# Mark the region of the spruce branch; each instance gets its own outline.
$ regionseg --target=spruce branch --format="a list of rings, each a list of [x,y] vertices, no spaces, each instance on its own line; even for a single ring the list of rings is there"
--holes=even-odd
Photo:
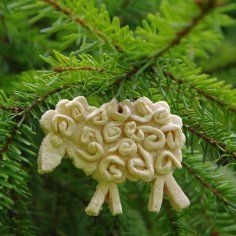
[[[206,98],[214,102],[223,107],[228,107],[228,109],[232,112],[236,113],[236,107],[232,105],[231,106],[231,101],[226,101],[222,99],[220,95],[219,94],[217,98],[217,96],[213,95],[208,91],[204,91],[204,86],[203,88],[199,88],[195,86],[197,85],[193,83],[192,84],[187,81],[185,81],[185,79],[176,78],[172,73],[167,71],[163,71],[163,74],[171,79],[175,81],[179,84],[183,84],[190,89],[191,89],[195,90],[198,94],[202,95]],[[224,95],[222,88],[221,88],[219,92]],[[198,82],[196,81],[199,85],[199,80]]]
[[[150,80],[151,80],[153,76],[156,77],[156,82],[157,94],[158,92],[163,95],[163,99],[167,100],[171,106],[171,109],[177,114],[182,117],[185,128],[191,133],[195,136],[207,143],[219,151],[222,155],[218,162],[219,165],[224,161],[229,162],[234,161],[236,157],[236,151],[235,134],[226,131],[224,126],[220,123],[215,121],[211,113],[206,108],[202,109],[198,102],[193,99],[194,95],[192,94],[193,89],[188,90],[188,89],[175,81],[174,79],[174,84],[171,78],[165,76],[165,75],[161,69],[159,71],[155,69],[154,70],[155,75],[151,75]],[[150,84],[151,88],[154,86]]]
[[[10,146],[13,143],[14,139],[15,135],[16,137],[17,132],[19,129],[21,125],[24,121],[26,117],[25,115],[17,115],[16,118],[16,122],[12,127],[12,129],[9,136],[6,141],[3,145],[0,150],[0,161],[4,160],[3,159],[3,154],[8,151]]]
[[[101,68],[90,67],[88,66],[74,67],[70,66],[68,67],[55,67],[52,69],[56,72],[63,73],[61,72],[72,71],[92,71],[101,72],[105,72],[105,69]]]
[[[203,72],[207,74],[211,74],[223,71],[228,70],[232,68],[236,67],[236,61],[231,61],[227,63],[222,65],[217,66],[207,69],[206,68]]]
[[[219,5],[215,4],[218,2],[215,0],[208,0],[206,4],[202,5],[201,4],[200,5],[201,1],[195,1],[195,3],[199,6],[200,10],[200,11],[199,15],[198,15],[191,19],[191,20],[187,25],[186,27],[177,32],[176,33],[176,37],[171,41],[168,44],[163,50],[154,52],[150,57],[156,59],[161,57],[171,49],[176,46],[180,44],[182,39],[188,35],[199,23],[202,19],[208,15],[214,8],[219,7]]]
[[[25,135],[25,130],[26,126],[21,127],[26,117],[20,115],[9,117],[4,114],[1,117],[1,141],[4,141],[1,143],[0,156],[0,180],[1,184],[0,203],[1,212],[0,221],[0,233],[5,232],[1,230],[3,230],[2,217],[7,217],[12,220],[14,227],[15,232],[24,232],[25,224],[29,233],[32,229],[33,223],[30,215],[24,215],[19,210],[24,211],[24,214],[29,210],[23,205],[25,200],[29,197],[29,192],[27,186],[27,174],[24,167],[22,168],[23,164],[29,165],[29,160],[25,158],[22,154],[22,152],[28,153],[32,153],[32,151],[22,147],[23,142],[26,146],[28,145],[24,137]],[[28,130],[28,135],[30,133]]]
[[[175,236],[178,236],[179,234],[176,222],[175,221],[175,220],[172,210],[168,201],[164,198],[163,199],[163,204],[165,208],[167,216],[169,220],[172,230],[173,231]]]
[[[225,154],[234,158],[236,158],[236,152],[234,151],[228,150],[225,143],[221,142],[220,141],[213,138],[214,137],[209,136],[203,131],[202,131],[198,129],[200,128],[196,129],[194,127],[187,124],[184,124],[184,127],[188,129],[191,133],[202,139],[206,142],[215,147]],[[222,161],[223,160],[219,160],[219,165]]]
[[[123,9],[127,8],[132,1],[133,0],[124,0],[122,4],[121,5],[121,9]]]
[[[96,76],[97,74],[101,74],[101,76],[108,76],[112,78],[120,74],[122,70],[120,71],[118,67],[116,70],[112,70],[113,62],[110,57],[107,57],[107,55],[104,55],[104,61],[101,57],[101,62],[98,62],[93,58],[89,55],[81,55],[80,60],[73,56],[67,57],[60,53],[55,51],[55,58],[51,57],[43,58],[46,62],[51,64],[52,71],[44,72],[38,72],[42,77],[45,76],[49,78],[42,83],[38,83],[38,87],[39,86],[45,87],[49,80],[53,80],[58,76],[58,83],[45,93],[41,93],[37,96],[29,99],[30,103],[26,105],[22,105],[19,101],[25,100],[24,95],[14,97],[18,102],[12,100],[7,97],[4,92],[2,92],[0,110],[13,111],[16,115],[20,114],[22,115],[26,112],[31,111],[49,97],[55,94],[65,90],[71,87],[72,88],[76,86],[82,86],[86,84],[85,80],[79,82],[76,78],[71,81],[70,78],[70,73],[76,72],[76,77],[82,73],[85,73],[84,76],[89,79],[90,76]],[[34,80],[24,84],[23,86],[27,91],[29,86],[31,89],[36,82]],[[63,73],[67,73],[65,76],[66,80],[59,81],[59,77],[64,77]],[[12,104],[18,104],[16,106]],[[37,91],[33,91],[34,93]]]
[[[0,105],[0,110],[11,111],[13,111],[15,113],[19,113],[22,109],[22,108],[15,106],[6,106]]]
[[[197,152],[193,152],[193,154],[190,150],[186,149],[184,151],[185,160],[182,163],[183,166],[192,177],[198,182],[215,196],[219,201],[223,203],[224,206],[232,212],[236,212],[236,203],[235,196],[236,192],[235,181],[235,176],[230,168],[224,166],[220,167],[210,161],[202,162],[201,154]]]
[[[58,11],[62,12],[63,13],[69,17],[70,19],[80,25],[89,32],[94,35],[101,39],[102,41],[111,46],[111,45],[118,51],[122,52],[123,50],[123,48],[115,42],[110,42],[108,38],[105,35],[105,34],[98,29],[97,30],[96,26],[91,26],[84,20],[80,18],[71,10],[59,4],[57,1],[53,0],[40,0],[42,1],[49,4]]]
[[[228,200],[223,196],[222,196],[220,192],[216,189],[208,182],[206,180],[196,173],[194,171],[190,166],[183,161],[182,160],[182,165],[187,169],[189,173],[195,177],[199,182],[212,192],[219,200],[224,202],[225,204],[229,204]]]
[[[57,93],[66,89],[80,84],[82,85],[84,83],[80,83],[76,82],[75,83],[71,83],[65,84],[56,88],[51,91],[47,93],[42,96],[40,96],[34,100],[33,100],[31,104],[27,106],[16,107],[10,106],[8,107],[0,106],[0,109],[8,111],[10,110],[16,113],[17,117],[22,117],[27,113],[31,111],[36,107],[42,102],[48,98],[56,93]],[[13,130],[14,131],[20,125],[17,123]],[[14,134],[17,132],[12,132],[14,136]],[[62,69],[61,67],[60,69]],[[67,71],[66,69],[65,71]],[[59,72],[58,70],[57,72]],[[61,70],[60,72],[62,72]]]
[[[211,231],[210,235],[213,236],[220,236],[220,234],[216,228],[215,229],[214,221],[211,217],[208,212],[208,209],[206,207],[206,201],[205,197],[201,197],[200,202],[201,206],[203,210],[203,213],[207,222],[207,223],[211,229]]]
[[[127,73],[125,77],[122,77],[120,81],[118,79],[117,84],[121,84],[122,80],[129,79],[136,75],[140,70],[140,67],[145,67],[147,64],[146,68],[150,69],[151,66],[160,58],[164,56],[164,54],[168,53],[171,49],[181,44],[183,38],[185,38],[213,9],[220,6],[215,0],[210,0],[203,6],[201,6],[200,2],[196,2],[196,4],[200,6],[198,7],[201,9],[199,14],[191,19],[187,24],[187,26],[176,32],[175,33],[176,37],[169,42],[168,43],[165,47],[165,48],[160,51],[158,50],[150,55],[141,58],[139,62],[137,62],[137,66],[135,66],[128,72]],[[145,45],[145,42],[141,42],[144,43]]]
[[[18,104],[18,102],[14,101],[7,96],[3,90],[0,90],[0,110],[9,112],[18,113],[21,111],[21,107]]]
[[[10,134],[5,143],[0,150],[0,161],[4,160],[3,159],[3,154],[8,151],[10,146],[13,142],[18,130],[19,130],[21,126],[24,122],[26,119],[28,115],[34,108],[38,107],[40,103],[44,102],[48,97],[52,96],[57,93],[74,86],[82,85],[84,84],[79,82],[76,82],[72,83],[68,83],[60,86],[46,93],[42,96],[40,96],[34,100],[33,101],[31,104],[26,107],[18,107],[17,109],[17,113],[20,113],[16,115],[16,123],[12,126],[12,130],[10,133]]]
[[[23,114],[27,114],[28,113],[38,106],[48,98],[53,95],[67,89],[71,87],[79,86],[80,85],[84,85],[84,83],[82,82],[75,82],[71,83],[67,83],[60,86],[46,93],[42,96],[40,96],[36,99],[28,106],[24,108]]]

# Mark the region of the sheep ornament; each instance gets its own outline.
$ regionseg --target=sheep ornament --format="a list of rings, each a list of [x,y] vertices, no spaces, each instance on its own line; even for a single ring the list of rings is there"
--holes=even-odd
[[[150,182],[152,186],[149,199],[148,210],[154,212],[159,212],[162,203],[164,191],[167,194],[174,208],[179,210],[189,206],[190,202],[175,180],[172,174],[174,169],[182,167],[181,162],[182,158],[181,149],[185,141],[185,137],[181,130],[182,126],[182,122],[181,118],[170,113],[170,109],[167,103],[162,101],[154,103],[144,96],[133,102],[129,100],[125,100],[119,103],[114,99],[98,108],[89,105],[85,97],[80,96],[75,98],[71,101],[64,99],[58,102],[55,109],[47,111],[42,117],[40,123],[42,128],[46,135],[42,142],[39,153],[38,162],[38,169],[39,173],[45,173],[53,171],[60,163],[64,156],[71,159],[75,167],[83,170],[86,175],[90,175],[98,181],[97,189],[85,211],[88,215],[97,216],[101,210],[105,200],[108,199],[108,204],[112,214],[115,215],[123,213],[117,185],[127,181],[141,181]]]

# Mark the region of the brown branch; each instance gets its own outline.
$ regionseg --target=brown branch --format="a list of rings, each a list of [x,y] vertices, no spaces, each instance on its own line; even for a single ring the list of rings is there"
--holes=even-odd
[[[222,196],[220,192],[216,189],[201,176],[194,172],[194,171],[189,165],[182,161],[182,165],[187,169],[189,173],[195,177],[200,183],[208,189],[220,200],[227,204],[231,204],[230,203],[224,196]]]
[[[133,0],[124,0],[122,4],[121,3],[121,8],[124,12],[125,7],[126,9],[132,1]]]
[[[106,72],[106,70],[102,68],[98,68],[94,67],[85,66],[83,67],[55,67],[52,69],[56,72],[60,73],[68,71],[89,71],[102,72]],[[0,110],[11,111],[12,111],[17,114],[17,113],[21,113],[22,111],[31,109],[31,106],[25,107],[10,106],[6,106],[0,105]],[[41,98],[39,98],[32,103],[33,107],[35,102],[38,102],[43,101],[41,100],[45,98],[43,97]],[[77,85],[79,83],[74,83],[74,85]],[[61,90],[61,87],[59,87],[58,90]],[[48,96],[47,93],[46,96]],[[51,95],[50,93],[49,95]]]
[[[24,109],[24,113],[26,113],[30,111],[35,107],[46,99],[50,96],[56,93],[71,87],[73,87],[77,85],[83,85],[83,83],[81,82],[75,82],[73,83],[67,84],[60,86],[57,88],[47,93],[35,100],[34,101],[32,104],[25,108]]]
[[[214,146],[219,149],[226,154],[228,154],[234,157],[235,159],[236,157],[236,152],[234,151],[227,150],[227,148],[226,144],[223,143],[211,137],[207,136],[203,133],[201,131],[197,131],[195,128],[188,126],[190,125],[184,124],[185,129],[186,128],[192,133],[205,141],[211,145]]]
[[[182,39],[191,32],[191,31],[209,12],[216,7],[217,7],[217,1],[213,0],[208,0],[207,4],[202,4],[202,0],[195,0],[196,4],[198,5],[201,10],[200,14],[198,15],[189,22],[188,26],[177,32],[176,33],[176,38],[172,40],[166,48],[159,52],[154,53],[151,57],[148,57],[138,66],[133,67],[125,76],[122,75],[120,79],[117,80],[117,85],[118,85],[125,79],[129,79],[133,77],[139,70],[140,66],[142,67],[143,66],[150,60],[156,59],[160,57],[167,52],[172,48],[180,44]],[[103,41],[109,44],[109,41],[104,36],[101,31],[100,31],[94,27],[93,26],[93,30],[91,29],[86,21],[75,16],[75,15],[70,9],[63,7],[54,0],[40,0],[47,3],[54,7],[57,10],[64,13],[64,14],[68,16],[74,21],[79,24],[87,30],[92,33],[96,35],[97,35],[103,39]],[[116,49],[117,51],[122,52],[124,51],[122,47],[114,42],[112,42],[112,44]]]
[[[208,196],[205,196],[201,195],[200,199],[200,203],[203,210],[203,213],[205,217],[203,217],[207,220],[207,224],[210,225],[211,229],[211,233],[210,236],[217,236],[219,235],[213,223],[213,221],[211,217],[208,212],[208,209],[205,207],[207,207],[206,205],[206,201],[205,201]]]
[[[56,72],[63,73],[61,72],[72,71],[92,71],[101,72],[105,72],[106,70],[102,68],[97,68],[88,66],[85,66],[81,67],[55,67],[52,69]]]
[[[169,204],[166,200],[167,199],[163,198],[163,204],[166,210],[167,216],[169,220],[174,231],[174,235],[177,235],[175,236],[179,235],[177,226],[172,212]]]
[[[189,88],[193,89],[199,94],[200,94],[216,103],[224,107],[228,107],[228,109],[232,112],[236,113],[236,107],[229,104],[215,96],[210,94],[207,92],[199,88],[197,88],[193,85],[189,84],[186,80],[186,82],[183,80],[175,77],[172,73],[165,71],[163,71],[163,74],[171,79],[175,81],[179,84],[186,84]]]
[[[119,87],[123,80],[128,80],[132,79],[133,76],[139,71],[139,67],[133,67],[132,69],[121,76],[120,75],[119,79],[117,79],[115,83],[117,88],[119,88]]]
[[[201,1],[195,1],[201,10],[200,14],[195,17],[189,22],[188,26],[184,28],[176,33],[176,38],[175,38],[171,41],[167,47],[160,51],[155,52],[153,56],[151,57],[155,58],[159,58],[160,57],[167,52],[172,48],[180,44],[183,38],[189,34],[208,13],[216,7],[218,7],[217,2],[216,0],[208,0],[205,6],[201,6]]]
[[[216,231],[214,230],[212,231],[210,236],[220,236],[220,234]]]
[[[35,107],[40,103],[46,99],[48,97],[54,94],[70,87],[75,87],[73,86],[80,84],[77,82],[75,83],[67,84],[63,86],[61,86],[45,94],[44,96],[40,97],[37,99],[30,105],[28,107],[22,108],[22,113],[18,114],[16,120],[17,120],[15,125],[13,125],[12,130],[4,145],[3,146],[0,151],[0,162],[3,158],[3,153],[7,152],[8,151],[11,144],[13,143],[15,136],[21,125],[24,121],[26,118],[28,113]]]
[[[202,131],[191,126],[187,124],[183,124],[184,127],[199,138],[203,139],[206,142],[215,147],[225,154],[228,154],[233,157],[236,158],[236,151],[232,150],[232,151],[227,149],[227,145],[226,144],[222,142],[217,140],[210,136],[208,136],[203,132]],[[162,71],[165,76],[169,76],[171,79],[176,81],[180,84],[185,83],[183,80],[175,78],[171,73]],[[191,88],[196,90],[195,86],[187,85]],[[217,164],[221,164],[222,159],[217,162]],[[154,72],[156,72],[154,66],[153,68]],[[183,115],[187,115],[189,114],[185,114]],[[226,105],[225,103],[224,105]]]
[[[12,130],[11,130],[10,134],[5,143],[2,147],[0,151],[0,162],[3,158],[3,153],[7,152],[14,139],[14,138],[22,123],[25,120],[26,116],[24,115],[18,115],[16,118],[16,123],[12,126]]]
[[[86,21],[78,17],[68,8],[62,6],[57,2],[54,0],[40,0],[42,1],[49,4],[57,10],[63,13],[69,17],[71,18],[71,20],[82,26],[85,29],[91,33],[97,36],[102,39],[105,43],[110,44],[108,45],[112,44],[117,51],[122,52],[123,52],[123,48],[115,42],[111,42],[111,44],[109,41],[103,33],[98,29],[95,26],[91,27],[89,25]]]
[[[217,66],[212,68],[206,69],[202,72],[205,72],[203,73],[210,74],[222,71],[236,67],[236,61],[230,61],[232,62],[228,62],[227,64]]]
[[[0,37],[0,41],[4,44],[8,44],[10,42],[8,34],[8,30],[5,17],[3,11],[2,12],[0,8],[0,22],[2,22],[3,31],[3,35],[1,39]]]
[[[23,108],[15,106],[6,106],[0,105],[0,110],[11,111],[13,111],[15,113],[20,113],[18,112],[22,111]]]
[[[191,32],[191,31],[199,22],[201,20],[215,7],[216,7],[216,1],[214,0],[209,0],[209,2],[203,8],[201,5],[201,1],[196,1],[196,3],[199,7],[201,10],[200,14],[194,18],[189,22],[188,26],[181,30],[177,32],[176,33],[177,37],[171,41],[167,47],[161,51],[157,53],[155,53],[150,57],[145,58],[144,62],[142,62],[139,66],[135,66],[128,72],[124,75],[123,75],[117,80],[116,84],[119,86],[122,81],[126,79],[130,79],[138,72],[140,67],[144,66],[149,60],[158,59],[156,58],[160,57],[174,47],[181,43],[182,38],[183,38]],[[97,35],[102,38],[105,42],[109,44],[109,42],[99,30],[94,27],[92,31],[91,29],[87,23],[87,22],[77,17],[76,18],[74,14],[70,9],[66,8],[65,8],[60,5],[54,0],[41,0],[49,4],[59,11],[62,12],[71,18],[71,19],[79,24],[87,30],[92,33]],[[124,51],[120,45],[118,45],[114,42],[112,42],[113,46],[118,50],[116,51],[122,52]]]
[[[122,77],[121,81],[125,79],[129,79],[133,77],[139,70],[139,68],[143,66],[150,61],[154,61],[154,60],[159,58],[169,51],[171,49],[176,46],[180,44],[183,38],[189,34],[208,13],[212,10],[217,7],[219,7],[216,0],[209,0],[205,6],[203,8],[201,5],[201,1],[196,1],[196,3],[199,7],[201,10],[199,15],[198,15],[189,22],[188,26],[176,32],[176,38],[169,42],[169,44],[162,50],[154,53],[150,56],[141,60],[142,62],[140,65],[133,67],[131,71],[127,73],[126,77]],[[120,84],[120,81],[117,81],[118,84]]]

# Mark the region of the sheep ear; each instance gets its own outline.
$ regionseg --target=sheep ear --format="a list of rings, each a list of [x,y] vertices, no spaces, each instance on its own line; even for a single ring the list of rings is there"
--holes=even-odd
[[[40,120],[40,124],[45,134],[46,134],[52,131],[52,121],[53,117],[57,114],[56,113],[54,110],[50,110],[46,112],[45,112],[41,118]]]
[[[39,152],[38,161],[38,171],[40,174],[47,173],[52,171],[60,164],[62,159],[65,154],[65,145],[63,144],[63,140],[59,137],[53,134],[48,134],[44,139],[41,144]]]

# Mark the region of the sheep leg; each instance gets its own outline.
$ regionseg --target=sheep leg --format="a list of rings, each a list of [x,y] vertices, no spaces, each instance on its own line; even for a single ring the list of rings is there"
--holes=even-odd
[[[119,193],[117,185],[115,183],[111,183],[109,186],[109,202],[108,202],[110,210],[111,210],[112,215],[114,215],[121,214],[122,212],[122,205],[121,205]]]
[[[159,212],[162,204],[163,199],[164,181],[164,177],[161,175],[160,175],[156,177],[153,182],[152,185],[151,193],[149,199],[148,210],[152,212]]]
[[[106,196],[108,192],[109,189],[109,185],[106,183],[101,182],[101,183],[98,184],[96,191],[91,200],[89,204],[85,210],[88,215],[93,216],[98,216],[100,212]]]
[[[180,210],[189,206],[190,205],[190,201],[189,200],[180,187],[177,183],[172,175],[172,173],[170,173],[165,176],[165,191],[169,197],[170,200],[172,205],[176,210]]]

